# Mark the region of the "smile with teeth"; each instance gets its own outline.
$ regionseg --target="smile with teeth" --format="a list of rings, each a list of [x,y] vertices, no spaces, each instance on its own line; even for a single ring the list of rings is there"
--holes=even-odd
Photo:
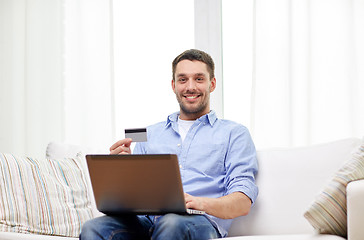
[[[198,94],[196,95],[185,95],[184,97],[189,100],[194,100],[198,98],[199,97],[201,96]]]
[[[193,96],[186,96],[186,98],[190,99],[194,99],[198,97],[199,96],[195,95]]]

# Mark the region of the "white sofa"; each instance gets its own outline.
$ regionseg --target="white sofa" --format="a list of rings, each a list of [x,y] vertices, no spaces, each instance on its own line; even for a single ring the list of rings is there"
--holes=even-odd
[[[253,240],[338,240],[346,238],[334,235],[318,234],[303,215],[321,191],[331,180],[334,174],[347,160],[351,159],[353,154],[361,144],[361,139],[346,139],[318,145],[296,148],[258,151],[259,172],[256,179],[259,190],[258,198],[250,213],[246,216],[238,218],[234,221],[229,233],[230,239]],[[347,196],[348,240],[364,240],[364,179],[348,183]]]
[[[233,239],[250,240],[337,240],[346,239],[337,235],[318,234],[305,218],[304,213],[309,207],[323,188],[331,179],[333,175],[352,155],[362,143],[360,139],[353,138],[340,140],[323,144],[305,147],[287,149],[265,150],[258,151],[259,172],[256,179],[259,187],[259,196],[249,215],[235,219],[229,233],[229,238]],[[364,180],[349,182],[347,189],[347,198],[348,240],[364,240],[364,229],[362,225],[364,221]],[[47,157],[54,158],[72,157],[82,149],[70,145],[55,143],[50,143],[47,149]],[[36,239],[71,240],[76,238],[7,232],[0,232],[0,240],[21,239]],[[95,217],[100,214],[95,207],[95,203],[91,202]],[[88,193],[93,200],[90,188]],[[91,152],[86,149],[83,154]],[[88,175],[87,168],[84,174]]]

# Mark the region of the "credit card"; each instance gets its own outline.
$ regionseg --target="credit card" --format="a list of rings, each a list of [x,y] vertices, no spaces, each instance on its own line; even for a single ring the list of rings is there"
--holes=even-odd
[[[125,129],[125,138],[131,138],[133,142],[146,142],[147,140],[147,129],[145,128],[134,128],[132,129]]]

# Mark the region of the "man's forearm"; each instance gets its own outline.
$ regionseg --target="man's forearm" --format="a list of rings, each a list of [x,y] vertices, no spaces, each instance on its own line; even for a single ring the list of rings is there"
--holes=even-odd
[[[240,192],[234,192],[234,193],[218,198],[193,197],[193,196],[186,194],[186,202],[187,208],[192,208],[205,211],[208,214],[219,218],[226,219],[236,218],[235,217],[246,215],[249,213],[251,206],[251,200],[244,194]]]

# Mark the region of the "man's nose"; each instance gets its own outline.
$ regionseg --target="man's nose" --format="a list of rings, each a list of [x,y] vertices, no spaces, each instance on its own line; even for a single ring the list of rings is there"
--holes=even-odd
[[[189,79],[188,84],[187,82],[187,86],[188,90],[195,90],[196,88],[196,83],[193,79]]]

